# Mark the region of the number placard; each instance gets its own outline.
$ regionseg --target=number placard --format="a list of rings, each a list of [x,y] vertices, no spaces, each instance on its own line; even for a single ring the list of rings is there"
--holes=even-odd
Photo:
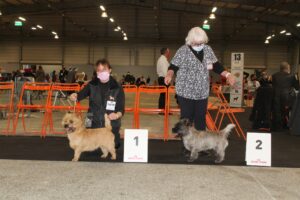
[[[271,134],[269,133],[247,133],[246,155],[246,159],[247,165],[264,166],[271,166]]]
[[[148,130],[144,129],[125,129],[124,136],[124,154],[123,161],[126,162],[148,162]]]

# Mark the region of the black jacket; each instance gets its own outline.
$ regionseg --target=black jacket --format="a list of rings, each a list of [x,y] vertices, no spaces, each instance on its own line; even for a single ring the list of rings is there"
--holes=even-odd
[[[123,89],[121,85],[117,83],[117,81],[111,77],[110,78],[109,82],[104,84],[100,82],[99,78],[95,78],[91,81],[79,92],[77,97],[78,101],[80,101],[89,96],[89,108],[87,116],[89,118],[92,120],[92,124],[91,128],[97,128],[104,127],[104,115],[105,113],[109,114],[113,112],[120,112],[124,115],[125,105],[125,97]],[[106,110],[106,104],[108,100],[116,101],[115,111]],[[120,119],[112,121],[112,126],[121,126]]]
[[[278,98],[282,100],[281,104],[285,105],[289,105],[293,104],[294,98],[295,100],[295,95],[293,89],[299,90],[299,82],[296,77],[295,75],[289,74],[285,72],[276,72],[272,77],[272,83],[274,91],[274,98]]]

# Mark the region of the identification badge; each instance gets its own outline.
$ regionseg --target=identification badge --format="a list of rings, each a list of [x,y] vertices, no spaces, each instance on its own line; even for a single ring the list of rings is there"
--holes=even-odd
[[[107,101],[106,110],[115,111],[116,102],[114,101]]]

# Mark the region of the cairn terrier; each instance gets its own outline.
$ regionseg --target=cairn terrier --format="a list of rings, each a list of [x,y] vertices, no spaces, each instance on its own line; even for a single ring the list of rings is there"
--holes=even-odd
[[[99,148],[103,151],[101,158],[106,158],[109,152],[111,155],[111,159],[114,160],[116,159],[116,153],[115,148],[114,135],[111,130],[112,130],[111,123],[106,113],[105,116],[105,128],[90,129],[86,129],[82,120],[79,116],[74,113],[66,113],[62,121],[62,125],[66,131],[69,142],[70,147],[74,150],[74,157],[71,161],[78,161],[82,152],[89,151],[93,151]]]
[[[198,158],[198,153],[209,150],[213,150],[216,154],[216,158],[215,163],[220,163],[224,160],[226,147],[228,146],[228,142],[227,138],[231,131],[235,126],[234,124],[229,124],[222,130],[218,132],[210,131],[199,131],[192,127],[192,123],[187,119],[183,119],[178,122],[172,130],[172,132],[177,134],[177,137],[181,137],[183,141],[184,146],[187,150],[191,152],[188,161],[192,162]]]

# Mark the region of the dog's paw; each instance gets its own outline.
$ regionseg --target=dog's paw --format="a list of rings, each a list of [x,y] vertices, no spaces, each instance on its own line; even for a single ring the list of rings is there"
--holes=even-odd
[[[215,161],[216,164],[219,164],[224,160],[218,159],[216,160]]]
[[[72,159],[73,162],[77,162],[79,160],[75,158]]]
[[[104,159],[107,158],[107,155],[104,155],[104,154],[100,157]]]
[[[186,162],[190,162],[190,163],[195,161],[195,159],[190,158],[186,160],[188,161]]]
[[[116,160],[116,157],[111,157],[111,160]]]

